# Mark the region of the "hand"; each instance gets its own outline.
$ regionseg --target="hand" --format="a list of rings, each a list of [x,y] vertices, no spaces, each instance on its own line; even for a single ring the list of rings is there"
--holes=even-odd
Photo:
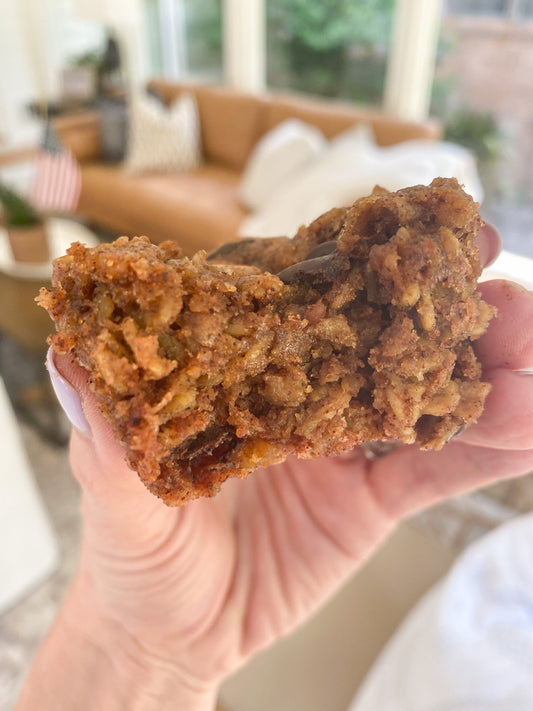
[[[251,655],[303,621],[368,557],[401,519],[437,501],[507,477],[519,475],[533,469],[533,432],[530,425],[533,408],[533,377],[516,371],[533,367],[533,333],[524,333],[523,326],[533,321],[533,295],[516,285],[500,281],[481,285],[485,299],[499,308],[499,317],[493,320],[487,333],[475,345],[492,388],[481,421],[438,452],[422,452],[415,446],[406,446],[373,461],[367,460],[361,448],[335,459],[308,461],[292,460],[254,474],[248,479],[227,481],[219,497],[191,502],[186,508],[169,509],[148,493],[127,465],[86,384],[87,374],[65,357],[57,359],[57,367],[80,394],[92,435],[88,436],[74,430],[71,445],[72,468],[83,489],[84,534],[78,588],[100,617],[119,629],[134,671],[139,659],[162,670],[194,693],[205,694]],[[482,254],[495,253],[494,234],[487,228],[481,235]]]

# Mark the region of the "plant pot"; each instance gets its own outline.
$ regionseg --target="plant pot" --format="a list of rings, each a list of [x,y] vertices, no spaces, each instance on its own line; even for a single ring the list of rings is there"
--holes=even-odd
[[[64,102],[82,103],[90,101],[94,98],[97,92],[98,82],[98,72],[96,68],[88,66],[65,67],[62,73],[62,97]]]
[[[23,263],[45,263],[49,261],[50,257],[50,252],[48,242],[48,238],[45,224],[42,223],[37,225],[24,227],[19,227],[9,226],[7,229],[8,238],[14,260]]]

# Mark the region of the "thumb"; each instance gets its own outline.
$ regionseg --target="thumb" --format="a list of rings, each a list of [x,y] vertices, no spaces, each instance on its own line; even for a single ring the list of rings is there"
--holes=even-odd
[[[57,355],[50,349],[47,358],[47,365],[55,392],[62,407],[73,425],[70,448],[71,468],[82,488],[83,496],[83,512],[86,523],[96,524],[99,530],[106,533],[106,538],[118,543],[128,539],[136,545],[166,529],[166,520],[174,519],[174,512],[147,491],[135,472],[127,465],[124,450],[116,440],[111,427],[103,418],[88,384],[89,374],[68,355]]]

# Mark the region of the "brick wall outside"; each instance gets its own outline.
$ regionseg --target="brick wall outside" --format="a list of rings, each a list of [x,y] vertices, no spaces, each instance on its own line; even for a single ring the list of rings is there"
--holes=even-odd
[[[437,70],[437,77],[452,78],[454,88],[449,99],[451,105],[457,107],[461,105],[481,111],[490,111],[495,115],[505,137],[504,156],[500,169],[503,188],[512,198],[533,203],[533,22],[516,22],[490,17],[447,17],[443,24],[444,33],[451,41],[451,49],[446,53]]]

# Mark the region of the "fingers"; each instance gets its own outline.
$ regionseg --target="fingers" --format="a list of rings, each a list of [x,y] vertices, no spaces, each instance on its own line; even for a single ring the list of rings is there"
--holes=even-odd
[[[59,358],[51,346],[47,352],[46,365],[50,378],[53,387],[58,400],[68,418],[73,426],[86,435],[90,437],[90,426],[84,413],[80,397],[78,392],[84,385],[84,383],[87,379],[87,374],[76,380],[80,381],[74,384],[75,379],[73,374],[66,377],[59,371],[56,365],[56,360]],[[67,362],[63,370],[66,370]]]
[[[480,284],[478,288],[487,302],[495,306],[498,310],[496,317],[490,322],[488,330],[474,345],[477,354],[486,369],[491,369],[500,367],[514,370],[527,369],[533,369],[533,294],[518,284],[502,280],[495,280]]]
[[[485,370],[485,377],[492,383],[492,390],[487,399],[485,410],[478,423],[438,452],[422,452],[415,446],[403,447],[368,464],[367,480],[377,502],[388,515],[394,518],[406,517],[445,498],[462,494],[500,480],[518,476],[533,470],[533,375],[516,371],[533,369],[533,294],[517,284],[501,280],[482,283],[479,288],[484,298],[498,309],[498,315],[491,321],[487,332],[473,344]],[[484,263],[489,263],[497,253],[494,233],[486,230],[480,235],[480,249]]]
[[[493,263],[501,251],[502,241],[499,233],[493,225],[486,223],[480,229],[476,239],[476,243],[479,249],[480,260],[483,267],[486,267]]]
[[[407,517],[446,498],[466,493],[494,482],[518,476],[533,470],[533,450],[512,451],[473,446],[457,440],[451,442],[438,452],[422,452],[415,446],[404,447],[383,458],[374,460],[369,467],[367,480],[375,499],[386,514],[396,520]]]
[[[458,439],[463,442],[492,449],[519,450],[533,449],[533,375],[499,369],[487,374],[487,378],[492,385],[492,389],[487,398],[484,411],[479,420],[475,425],[467,429]]]
[[[174,512],[148,492],[138,477],[127,465],[122,447],[116,442],[112,429],[99,412],[95,399],[88,386],[88,374],[74,362],[71,357],[55,355],[51,369],[52,381],[61,402],[69,417],[75,426],[71,438],[71,467],[83,490],[83,505],[86,521],[109,544],[130,539],[137,547],[167,531],[166,521]],[[62,390],[68,393],[67,398],[61,395]]]
[[[95,455],[105,465],[113,464],[114,477],[104,476],[87,479],[81,471],[81,484],[86,485],[89,490],[93,489],[98,485],[104,485],[105,481],[110,487],[125,478],[129,479],[133,478],[133,474],[126,465],[123,450],[116,442],[111,428],[101,415],[98,409],[93,395],[88,386],[88,373],[76,363],[70,356],[49,354],[49,363],[53,383],[59,399],[67,415],[75,427],[73,438],[77,447],[85,449],[87,453],[92,452],[90,459]]]

